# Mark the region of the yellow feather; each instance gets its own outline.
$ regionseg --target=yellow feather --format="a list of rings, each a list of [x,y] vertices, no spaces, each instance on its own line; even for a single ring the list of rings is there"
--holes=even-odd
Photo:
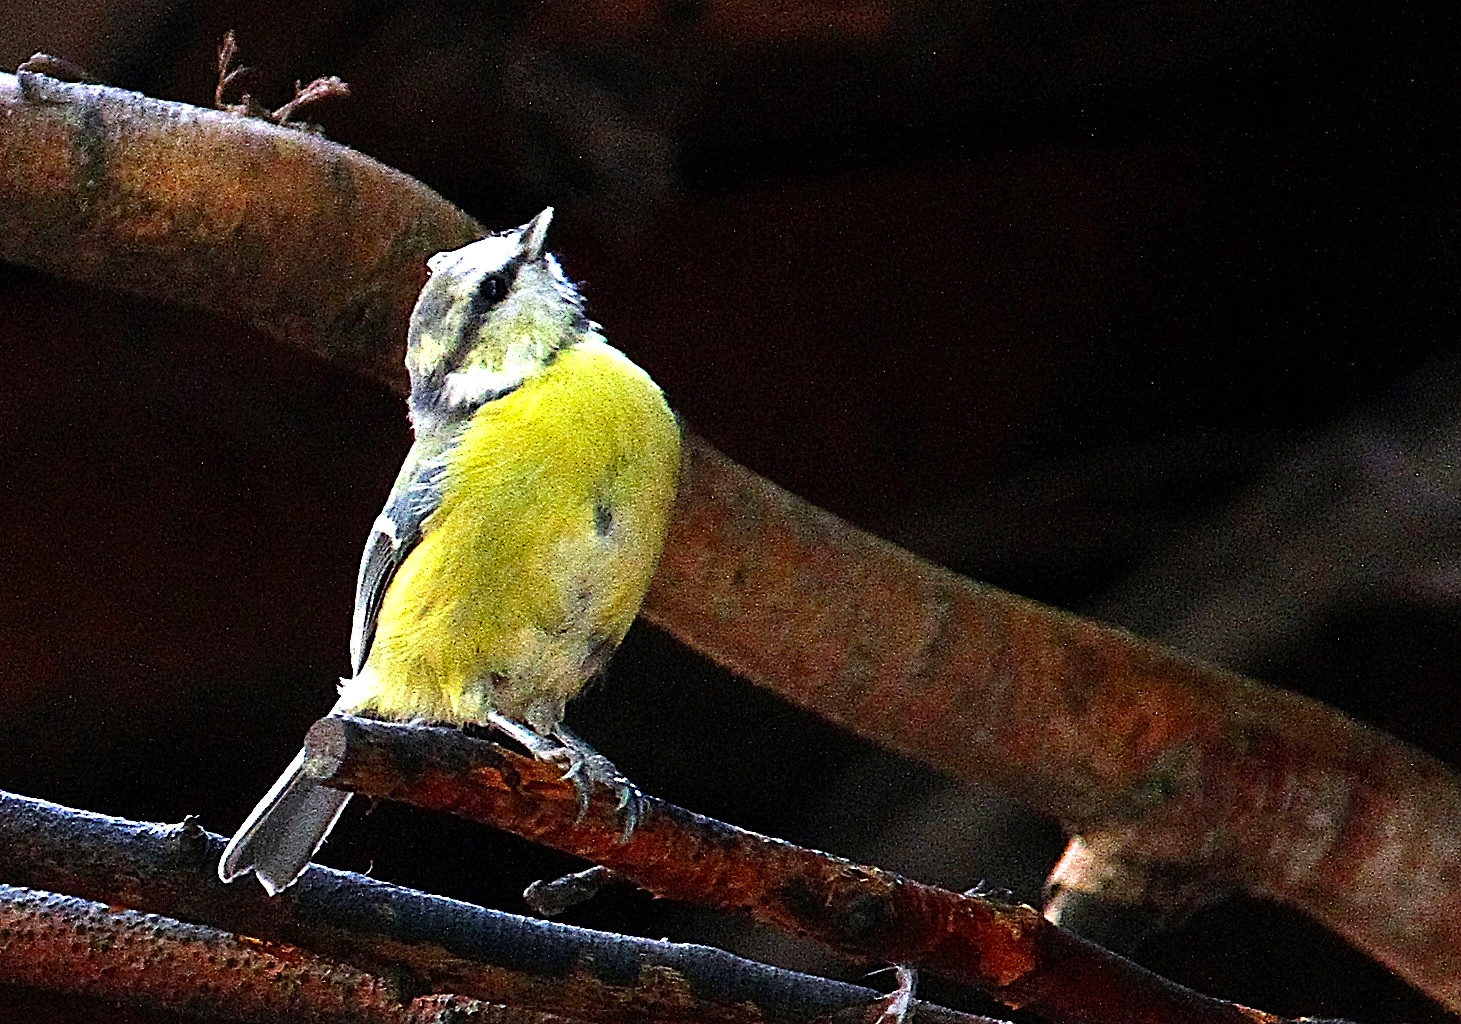
[[[441,505],[426,522],[422,540],[403,562],[385,595],[366,668],[342,687],[342,710],[373,711],[389,718],[478,723],[494,710],[546,734],[561,719],[565,702],[578,692],[623,637],[637,612],[657,563],[676,489],[680,452],[679,427],[654,381],[620,352],[593,338],[561,350],[547,367],[504,396],[479,408],[449,457]]]

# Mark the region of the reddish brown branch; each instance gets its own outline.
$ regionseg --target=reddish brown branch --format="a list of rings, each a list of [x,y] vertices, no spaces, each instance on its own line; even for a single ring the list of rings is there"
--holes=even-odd
[[[569,1024],[569,1018],[503,1007],[453,995],[433,995],[405,1001],[383,980],[289,946],[274,946],[208,928],[43,891],[0,885],[0,982],[198,1014],[206,1017],[249,1022],[309,1021],[318,1024],[446,1024],[467,1019],[488,1024]]]
[[[1142,900],[1155,879],[1175,900],[1224,882],[1298,906],[1453,1008],[1461,1008],[1461,917],[1451,912],[1461,873],[1461,779],[1436,759],[1317,702],[1249,680],[1108,627],[971,582],[836,520],[691,438],[678,510],[645,613],[718,661],[854,731],[971,781],[994,787],[1054,816],[1084,840],[1053,879],[1067,891],[1093,890],[1115,899]]]
[[[169,828],[112,818],[0,792],[0,880],[222,928],[279,945],[301,948],[424,993],[449,993],[606,1024],[830,1024],[854,1024],[866,1018],[879,1001],[876,991],[766,966],[707,947],[641,939],[527,919],[313,865],[280,897],[270,899],[254,884],[223,885],[215,873],[224,840],[190,823]],[[993,1024],[926,1003],[919,1003],[910,1024]]]
[[[63,83],[32,71],[0,78],[0,255],[67,278],[234,316],[271,335],[388,382],[403,378],[404,324],[425,276],[423,255],[461,245],[483,233],[478,224],[414,180],[358,153],[313,135],[234,114],[165,102],[106,87]]]
[[[1086,838],[1081,870],[1066,870],[1062,883],[1137,895],[1153,872],[1239,884],[1306,910],[1453,1008],[1461,1008],[1461,916],[1451,912],[1461,872],[1461,780],[1432,758],[1316,703],[1271,689],[1112,629],[962,580],[793,497],[692,437],[677,516],[644,614],[707,656],[864,736],[967,780],[1018,796]],[[0,79],[0,256],[72,279],[214,310],[399,387],[405,321],[428,255],[476,235],[477,224],[414,181],[337,145],[261,122],[30,74]]]
[[[748,832],[649,797],[632,836],[624,842],[617,791],[603,785],[593,789],[589,811],[581,822],[577,790],[558,767],[452,731],[329,716],[313,725],[305,742],[317,776],[330,785],[444,811],[491,824],[598,863],[659,896],[752,915],[765,922],[876,962],[905,964],[985,990],[1013,1007],[1024,1007],[1051,1021],[1247,1022],[1273,1018],[1184,989],[1051,925],[1032,909],[958,894]]]

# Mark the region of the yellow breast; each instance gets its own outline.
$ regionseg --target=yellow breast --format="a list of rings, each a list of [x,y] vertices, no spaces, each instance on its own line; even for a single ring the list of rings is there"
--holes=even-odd
[[[388,717],[456,722],[481,721],[493,710],[547,732],[561,719],[564,705],[601,666],[636,616],[658,560],[676,487],[680,454],[679,428],[657,385],[620,352],[596,340],[563,349],[549,367],[512,392],[478,409],[449,458],[441,506],[426,520],[423,539],[403,562],[384,598],[366,668],[342,689],[342,701],[353,710],[372,710]]]

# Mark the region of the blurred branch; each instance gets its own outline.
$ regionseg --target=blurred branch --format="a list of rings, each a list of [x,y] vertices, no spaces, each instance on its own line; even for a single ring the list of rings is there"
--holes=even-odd
[[[468,1019],[486,1024],[569,1024],[569,1018],[508,1008],[448,994],[403,1001],[383,980],[357,970],[325,961],[294,947],[270,948],[262,943],[209,928],[66,896],[0,884],[0,982],[105,999],[227,1020],[253,1022],[308,1021],[312,1024],[441,1024]]]
[[[412,178],[321,137],[238,115],[159,101],[113,88],[63,82],[27,70],[0,77],[0,256],[67,278],[236,317],[271,336],[391,384],[403,377],[404,328],[426,273],[419,254],[459,246],[484,233],[481,226]]]
[[[1461,414],[1461,358],[1449,352],[1385,395],[1384,407],[1353,414],[1319,436],[1294,446],[1242,502],[1200,528],[1188,531],[1101,605],[1102,615],[1160,637],[1184,651],[1229,664],[1248,665],[1312,632],[1336,607],[1369,593],[1454,606],[1461,590]]]
[[[633,834],[625,841],[617,789],[596,784],[582,822],[578,792],[559,767],[450,730],[331,716],[316,722],[305,740],[313,773],[327,784],[486,822],[602,865],[659,896],[737,912],[872,961],[911,966],[954,981],[977,986],[997,998],[1056,1023],[1139,1019],[1151,1022],[1252,1022],[1254,1012],[1189,991],[1050,924],[1031,908],[978,896],[964,896],[736,828],[647,796]]]
[[[1308,0],[1277,6],[1244,0],[1218,6],[1142,1],[1084,9],[1078,19],[1048,0],[1011,5],[950,3],[946,0],[721,0],[713,4],[631,4],[567,0],[525,7],[523,41],[510,56],[508,103],[520,124],[519,144],[510,155],[542,192],[580,194],[605,221],[645,218],[656,202],[680,189],[743,179],[746,165],[778,160],[789,170],[843,151],[883,153],[886,160],[928,151],[931,139],[983,139],[1034,113],[1130,106],[1149,94],[1196,96],[1192,81],[1261,75],[1279,46],[1301,52],[1312,29],[1313,9]]]
[[[1269,688],[1132,636],[968,581],[848,525],[749,472],[692,435],[674,524],[644,614],[690,646],[746,677],[864,736],[962,779],[1001,790],[1100,841],[1086,844],[1085,872],[1062,876],[1067,887],[1154,864],[1179,876],[1238,884],[1306,910],[1452,1008],[1461,1008],[1461,916],[1449,912],[1461,875],[1461,782],[1449,769],[1417,750],[1306,699]],[[0,79],[0,256],[65,278],[213,310],[401,389],[404,327],[428,255],[480,233],[478,224],[409,178],[326,140],[246,119],[88,85],[67,85],[30,72]]]
[[[495,1003],[607,1024],[635,1024],[646,1020],[676,1024],[804,1024],[860,1021],[881,997],[870,989],[772,968],[708,947],[640,939],[528,919],[314,865],[280,897],[269,899],[256,885],[223,885],[215,875],[224,840],[191,823],[167,828],[108,817],[0,792],[0,878],[9,883],[69,894],[107,905],[203,923],[277,946],[310,952],[391,981],[399,996],[452,992]],[[932,1024],[980,1024],[983,1020],[919,1002],[911,1021]]]
[[[1238,666],[1255,666],[1317,634],[1332,619],[1381,595],[1395,601],[1455,606],[1461,585],[1461,358],[1447,352],[1383,395],[1383,405],[1370,404],[1316,435],[1297,443],[1234,505],[1180,535],[1096,607],[1102,617],[1136,628],[1195,656]],[[1070,848],[1054,877],[1062,922],[1120,917],[1122,907],[1141,906],[1161,913],[1184,912],[1202,895],[1203,879],[1126,855],[1129,834],[1092,832]],[[1359,886],[1337,909],[1360,912],[1367,900],[1384,899],[1393,918],[1410,924],[1443,911],[1455,889],[1423,868],[1416,875],[1400,872],[1396,888],[1378,891],[1367,872],[1357,872]],[[1404,835],[1406,805],[1389,793],[1372,826],[1351,834],[1351,843],[1378,865],[1386,855],[1386,828]],[[1375,798],[1362,789],[1325,800],[1329,805]],[[1397,700],[1392,679],[1373,683],[1387,702]],[[1417,825],[1407,838],[1423,849],[1428,825]],[[1453,953],[1446,969],[1454,974],[1461,962]],[[1433,716],[1438,711],[1432,699],[1424,705]]]
[[[1066,893],[1159,877],[1179,901],[1229,884],[1294,905],[1317,918],[1451,1008],[1461,1007],[1461,918],[1448,911],[1461,885],[1461,845],[1435,838],[1461,836],[1461,779],[1439,760],[1319,703],[1263,685],[1112,628],[972,583],[853,528],[739,467],[698,439],[691,439],[677,517],[645,612],[688,643],[745,676],[865,736],[963,779],[1000,790],[1058,818],[1069,832],[1092,838],[1055,879]]]

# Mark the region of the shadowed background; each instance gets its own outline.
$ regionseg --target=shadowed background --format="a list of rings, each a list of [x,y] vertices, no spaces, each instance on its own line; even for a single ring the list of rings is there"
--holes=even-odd
[[[1461,366],[1455,354],[1458,217],[1456,15],[1444,4],[1282,2],[972,5],[943,0],[495,4],[373,3],[186,5],[76,2],[8,5],[0,20],[0,67],[42,50],[75,60],[105,82],[210,105],[218,39],[236,28],[254,96],[281,105],[297,80],[338,73],[354,95],[304,112],[331,136],[413,174],[495,229],[520,224],[548,202],[559,208],[551,240],[612,340],[653,373],[694,428],[736,459],[840,515],[976,578],[1119,624],[1327,701],[1457,763],[1455,672],[1461,581]],[[109,813],[232,831],[332,700],[345,652],[358,551],[410,440],[401,400],[229,323],[0,268],[0,472],[0,709],[0,787]],[[569,720],[645,789],[696,811],[962,890],[984,880],[1032,902],[1062,843],[1055,827],[856,741],[709,665],[642,624]],[[1296,914],[1236,899],[1133,951],[1138,960],[1198,989],[1277,1012],[1387,1021],[1447,1019],[1441,1011]],[[354,808],[320,859],[390,880],[518,912],[526,883],[579,865],[515,839],[402,807]],[[866,969],[748,925],[609,891],[565,917],[574,923],[714,944],[786,965],[859,979]],[[170,1019],[0,989],[22,1020]],[[989,1012],[978,999],[927,984],[928,995]]]

